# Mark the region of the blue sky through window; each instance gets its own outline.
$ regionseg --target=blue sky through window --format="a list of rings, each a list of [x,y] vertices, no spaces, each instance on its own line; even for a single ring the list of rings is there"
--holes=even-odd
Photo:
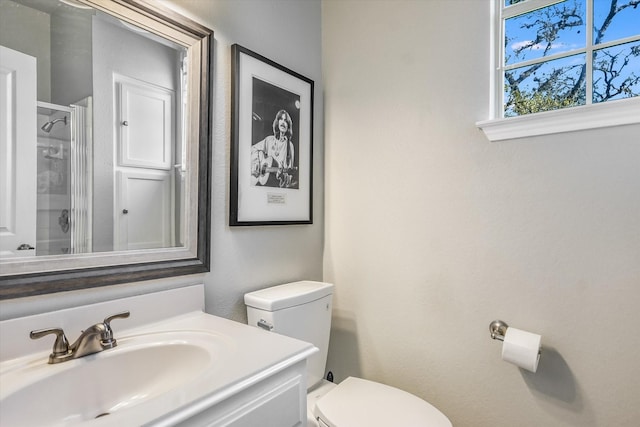
[[[630,87],[622,87],[622,82],[632,77],[632,73],[639,77],[640,73],[640,55],[629,55],[634,48],[640,53],[640,41],[620,45],[616,45],[609,48],[594,51],[593,66],[594,70],[593,81],[593,102],[595,103],[604,101],[608,99],[620,99],[629,97],[631,92],[637,93],[639,84],[638,82]],[[616,69],[620,69],[620,73],[612,73],[608,74],[603,71],[612,66]],[[620,62],[625,60],[629,61],[627,66],[620,68]],[[611,96],[605,100],[605,95]],[[606,84],[609,80],[611,84]]]
[[[586,1],[592,0],[568,0],[528,13],[505,20],[505,65],[510,65],[515,63],[543,57],[585,47],[586,41],[585,25],[586,21]],[[640,34],[640,5],[636,7],[628,7],[617,13],[603,35],[601,43]],[[559,11],[563,8],[570,9],[575,8],[578,13],[576,17],[569,19],[565,28],[559,30],[555,41],[549,43],[544,40],[535,40],[541,26],[547,26],[551,32],[553,24],[558,22]],[[596,29],[600,29],[611,8],[611,0],[593,0],[594,20],[593,38],[594,44],[597,39]],[[618,0],[618,6],[626,4],[629,0]],[[505,0],[505,4],[509,4],[511,0]],[[578,21],[582,21],[582,25],[576,25]]]
[[[604,38],[599,42],[606,42],[639,34],[640,32],[640,4],[636,7],[628,7],[617,13],[612,22],[604,34]],[[594,0],[594,28],[601,28],[604,21],[609,12],[611,4],[611,0]],[[593,39],[595,44],[597,37],[594,29],[594,34]],[[620,0],[618,5],[627,3],[627,1]]]
[[[551,55],[585,47],[586,42],[585,31],[586,13],[584,2],[575,2],[570,0],[505,20],[506,43],[505,48],[505,64],[507,65]],[[571,8],[575,6],[577,14],[566,21],[564,29],[558,23],[561,9]],[[538,38],[538,34],[543,27],[547,40]],[[556,39],[551,42],[552,33],[559,28]]]

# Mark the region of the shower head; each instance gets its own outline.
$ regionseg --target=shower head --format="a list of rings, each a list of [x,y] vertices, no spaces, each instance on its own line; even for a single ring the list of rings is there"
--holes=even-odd
[[[66,126],[67,124],[67,118],[66,114],[63,118],[59,118],[52,121],[49,121],[44,124],[41,128],[44,132],[49,133],[52,129],[55,123],[62,121],[63,121]]]

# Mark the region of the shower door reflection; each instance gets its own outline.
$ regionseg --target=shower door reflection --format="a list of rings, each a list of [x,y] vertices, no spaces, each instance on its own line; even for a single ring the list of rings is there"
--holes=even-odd
[[[69,165],[71,136],[70,125],[71,108],[49,104],[39,103],[37,118],[38,122],[37,145],[37,205],[36,228],[36,255],[53,255],[70,253],[71,242],[70,237],[68,215],[71,207],[70,184],[70,170]]]
[[[88,98],[68,107],[38,101],[37,116],[38,127],[37,140],[37,171],[36,204],[37,208],[36,225],[36,255],[54,255],[91,252],[91,208],[92,204],[91,183],[91,165],[92,151],[90,121],[91,99]]]

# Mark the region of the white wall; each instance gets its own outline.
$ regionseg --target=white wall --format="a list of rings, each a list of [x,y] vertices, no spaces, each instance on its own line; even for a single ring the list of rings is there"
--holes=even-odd
[[[459,427],[637,426],[640,421],[640,366],[638,362],[640,307],[640,126],[632,126],[492,143],[473,124],[488,117],[489,47],[490,6],[488,0],[356,1],[323,1],[323,69],[325,89],[326,221],[324,279],[336,283],[335,307],[329,365],[339,379],[355,374],[404,388],[434,403]],[[501,344],[489,338],[488,324],[500,318],[515,327],[543,334],[544,351],[537,374],[530,374],[500,360]]]

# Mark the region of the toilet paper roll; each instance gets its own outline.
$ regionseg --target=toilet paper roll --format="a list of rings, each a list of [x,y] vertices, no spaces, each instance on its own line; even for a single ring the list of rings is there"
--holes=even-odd
[[[540,355],[541,343],[541,336],[536,334],[510,327],[506,331],[502,349],[502,359],[508,362],[527,370],[535,373],[537,369]]]

